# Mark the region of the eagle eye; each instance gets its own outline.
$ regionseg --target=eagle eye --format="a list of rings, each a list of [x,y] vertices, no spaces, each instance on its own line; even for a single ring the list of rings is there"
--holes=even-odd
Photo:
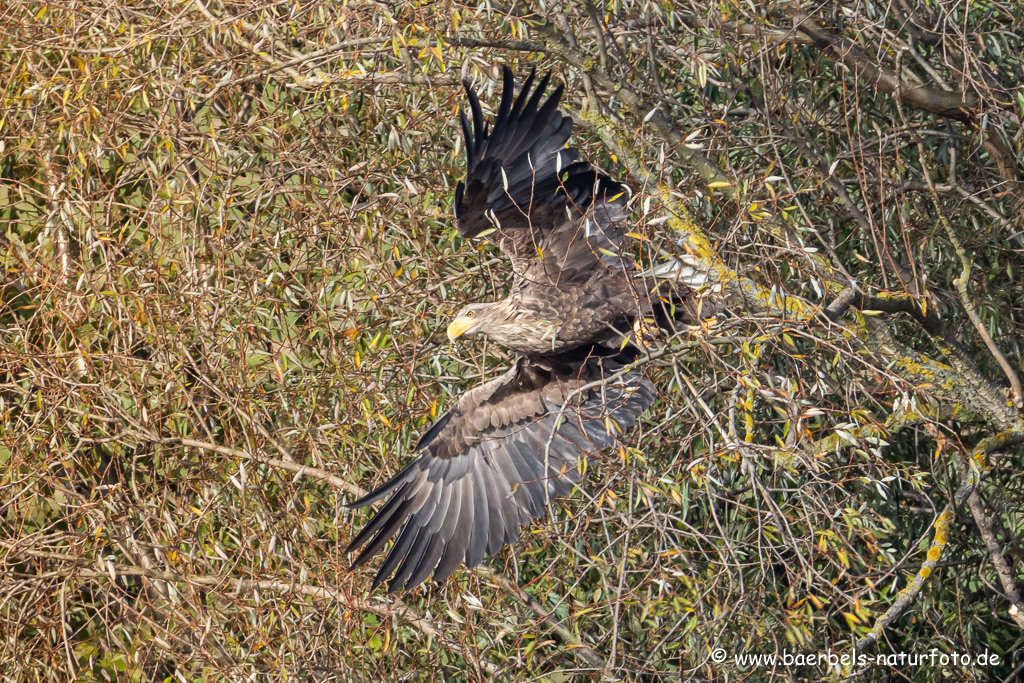
[[[475,311],[472,311],[472,310],[467,313],[467,317],[472,318],[476,317],[475,316]]]

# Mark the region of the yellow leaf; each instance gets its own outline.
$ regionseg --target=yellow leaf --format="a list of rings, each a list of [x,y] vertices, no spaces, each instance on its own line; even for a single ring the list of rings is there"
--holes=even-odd
[[[724,181],[718,181],[709,183],[708,188],[715,188],[728,187],[732,185],[732,183]]]

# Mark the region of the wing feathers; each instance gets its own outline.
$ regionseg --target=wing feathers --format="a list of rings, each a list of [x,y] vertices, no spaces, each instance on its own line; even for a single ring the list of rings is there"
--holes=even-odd
[[[471,111],[473,121],[474,137],[474,152],[478,152],[483,143],[485,134],[483,124],[483,116],[479,101],[475,93],[472,89],[467,87],[467,95],[470,101]],[[475,154],[474,158],[468,160],[471,165],[475,160]]]
[[[485,553],[489,555],[497,553],[506,541],[504,504],[510,493],[507,483],[501,480],[499,476],[489,464],[485,463],[476,470],[483,482],[484,495],[488,511],[488,527]],[[467,558],[467,566],[475,566],[470,564]],[[518,523],[514,524],[518,530]]]
[[[439,483],[440,497],[435,510],[429,516],[425,515],[421,516],[422,522],[431,534],[436,534],[440,529],[443,524],[448,513],[454,491],[453,482],[444,481]]]
[[[431,433],[417,459],[377,490],[359,500],[378,500],[388,493],[393,494],[353,540],[348,550],[363,549],[352,565],[360,565],[398,535],[374,579],[373,588],[390,578],[388,591],[414,587],[431,576],[436,581],[444,581],[463,561],[470,568],[518,537],[520,527],[543,514],[551,495],[566,495],[580,479],[578,461],[597,448],[614,442],[604,426],[605,417],[614,419],[620,428],[627,429],[654,399],[653,387],[636,369],[617,381],[637,390],[629,393],[616,383],[574,398],[559,419],[561,407],[576,385],[618,372],[631,358],[569,358],[554,357],[547,359],[522,359],[512,371],[464,395],[455,408],[441,417],[442,428],[427,430]]]
[[[536,70],[532,68],[530,73],[523,83],[518,96],[510,114],[513,117],[517,117],[522,113],[536,74]],[[503,69],[503,88],[514,88],[514,78],[510,69]],[[542,92],[547,84],[550,74],[544,76],[544,78],[537,90]]]
[[[459,234],[468,239],[497,226],[493,239],[515,261],[533,257],[536,247],[560,232],[577,233],[577,224],[593,207],[597,199],[625,205],[628,198],[623,186],[610,178],[597,174],[586,162],[576,163],[578,150],[564,147],[572,132],[573,121],[557,109],[564,90],[561,84],[542,102],[551,74],[547,74],[533,90],[534,73],[527,78],[513,104],[514,79],[507,67],[503,73],[502,98],[493,130],[487,133],[478,99],[469,84],[465,83],[473,125],[463,113],[459,115],[467,150],[467,177],[457,188],[454,206]],[[533,212],[544,205],[572,207],[568,220],[533,217]]]
[[[460,110],[459,115],[464,138],[467,158],[467,164],[472,162],[475,156],[475,151],[476,145],[472,129],[464,111]],[[458,191],[456,201],[459,202],[460,198]],[[459,188],[465,187],[460,181]]]
[[[492,138],[500,140],[504,136],[505,130],[505,126],[511,113],[514,85],[514,79],[509,69],[503,72],[503,85],[501,102],[492,133]],[[527,80],[527,84],[532,80],[534,73],[533,70]],[[464,82],[466,89],[470,88],[469,84]]]
[[[446,539],[444,551],[437,563],[432,579],[438,582],[445,580],[465,559],[474,529],[477,511],[475,505],[474,481],[469,476],[459,481],[461,488],[461,503],[458,521],[451,524],[451,533]]]
[[[361,565],[376,553],[394,534],[405,521],[409,515],[410,503],[403,495],[396,495],[385,505],[364,529],[353,540],[347,549],[348,552],[363,545],[372,534],[378,533],[354,561],[353,566]]]
[[[417,533],[417,542],[412,544],[394,576],[388,583],[388,592],[402,589],[413,574],[419,568],[424,557],[433,552],[435,548],[442,543],[438,535],[432,535],[424,528],[420,528]]]
[[[370,505],[376,502],[398,488],[405,480],[415,465],[415,460],[378,488],[361,498],[348,504],[347,507],[351,509]]]
[[[491,529],[490,516],[490,504],[488,500],[490,492],[484,481],[483,473],[484,467],[473,468],[472,474],[473,516],[472,532],[468,540],[464,558],[467,566],[471,567],[480,563],[485,554]],[[444,580],[456,567],[452,567],[441,579],[435,574],[434,580]]]
[[[374,578],[371,590],[375,590],[380,584],[390,576],[399,563],[407,559],[410,549],[418,545],[417,541],[423,533],[423,528],[409,520],[399,534],[396,542],[392,547]]]

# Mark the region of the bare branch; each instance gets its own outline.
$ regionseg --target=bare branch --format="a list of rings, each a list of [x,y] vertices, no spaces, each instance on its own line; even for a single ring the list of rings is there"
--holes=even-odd
[[[794,18],[796,29],[808,36],[818,48],[835,60],[843,64],[857,75],[884,92],[895,95],[902,101],[913,107],[961,121],[970,121],[973,117],[972,110],[980,104],[977,96],[972,93],[961,94],[921,85],[900,87],[897,77],[880,66],[871,59],[855,44],[843,37],[828,34],[808,14],[796,14]]]

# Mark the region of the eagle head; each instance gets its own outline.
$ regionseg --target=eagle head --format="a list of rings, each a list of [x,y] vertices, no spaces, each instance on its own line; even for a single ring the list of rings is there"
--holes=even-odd
[[[492,316],[493,304],[471,304],[462,308],[447,328],[447,336],[451,342],[464,335],[473,336],[487,331],[487,326]]]
[[[514,300],[507,299],[497,302],[466,305],[447,326],[447,336],[451,342],[462,336],[480,336],[506,347],[515,349],[521,352],[542,352],[551,350],[554,344],[552,340],[557,338],[558,326],[548,321],[541,320],[531,311],[521,309]]]

